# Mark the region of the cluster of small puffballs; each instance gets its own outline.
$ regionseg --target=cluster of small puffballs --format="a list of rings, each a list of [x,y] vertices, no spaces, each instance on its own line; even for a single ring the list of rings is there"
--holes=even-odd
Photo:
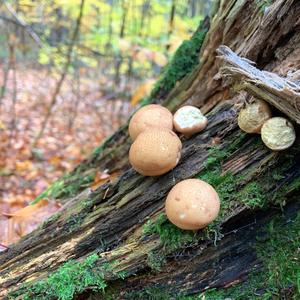
[[[129,160],[133,168],[139,173],[145,176],[158,176],[166,173],[173,169],[178,163],[181,157],[182,144],[179,138],[172,129],[186,136],[190,136],[203,130],[207,125],[207,119],[196,106],[183,106],[173,115],[168,109],[159,105],[152,104],[145,106],[136,112],[131,119],[129,125],[129,134],[133,141],[129,153]],[[182,229],[187,230],[195,230],[203,228],[213,221],[218,215],[220,208],[220,202],[218,194],[210,184],[198,179],[187,179],[176,184],[169,193],[166,199],[165,206],[166,214],[170,222]]]
[[[274,151],[279,151],[284,150],[292,146],[295,141],[296,137],[295,129],[290,121],[283,117],[272,117],[271,109],[267,103],[259,99],[255,99],[253,103],[247,104],[245,108],[240,111],[238,118],[238,124],[241,130],[245,131],[247,133],[261,134],[262,141],[267,147]]]

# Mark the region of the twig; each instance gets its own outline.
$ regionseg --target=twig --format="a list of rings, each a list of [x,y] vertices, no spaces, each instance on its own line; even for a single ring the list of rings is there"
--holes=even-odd
[[[19,25],[25,29],[31,37],[37,44],[40,48],[41,47],[43,46],[41,39],[39,37],[25,21],[19,16],[18,15],[11,6],[11,5],[4,0],[2,0],[2,2],[6,8],[11,14]]]
[[[10,61],[9,59],[8,61],[5,68],[4,69],[3,79],[3,83],[0,90],[0,106],[1,108],[3,98],[4,98],[6,91],[7,84],[9,72],[11,68]]]
[[[5,244],[0,243],[0,247],[2,247],[6,249],[8,249],[10,248],[4,245]]]

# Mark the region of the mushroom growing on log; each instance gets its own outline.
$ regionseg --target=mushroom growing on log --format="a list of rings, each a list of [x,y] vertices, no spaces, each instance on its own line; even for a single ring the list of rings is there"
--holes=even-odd
[[[184,44],[180,50],[182,60],[169,66],[189,70],[183,77],[162,78],[152,96],[151,101],[162,104],[172,111],[184,104],[195,105],[208,117],[208,125],[204,131],[183,142],[182,159],[174,170],[158,178],[140,176],[129,167],[127,154],[131,141],[127,133],[128,125],[124,126],[67,176],[60,179],[40,196],[58,200],[64,205],[60,211],[37,229],[0,254],[0,299],[20,299],[24,298],[41,299],[46,295],[55,299],[61,297],[59,288],[68,275],[69,279],[63,289],[72,297],[84,293],[86,298],[103,299],[109,296],[115,299],[147,299],[146,295],[160,291],[171,298],[175,295],[215,294],[213,300],[226,294],[227,290],[247,291],[254,271],[258,272],[260,281],[251,286],[253,293],[260,295],[271,290],[288,299],[296,295],[297,287],[293,276],[288,284],[280,276],[280,268],[270,276],[268,266],[270,258],[257,250],[254,244],[258,242],[257,235],[265,248],[272,237],[258,232],[271,221],[273,227],[275,215],[280,211],[276,206],[282,206],[288,219],[294,220],[299,207],[296,196],[299,192],[300,173],[299,166],[299,139],[285,152],[272,152],[260,142],[260,137],[243,134],[237,126],[238,104],[240,97],[235,90],[242,88],[252,95],[268,102],[292,120],[299,124],[299,84],[276,74],[287,75],[290,65],[299,70],[300,30],[299,26],[300,4],[298,0],[275,0],[266,13],[262,12],[255,0],[221,1],[210,27],[207,21],[201,25],[189,42]],[[176,182],[189,178],[198,178],[213,184],[223,203],[217,224],[198,234],[181,231],[167,221],[163,213],[164,202],[167,194]],[[294,270],[296,265],[293,243],[294,222],[290,221],[272,234],[279,234],[283,230],[281,246],[287,251],[289,267]],[[99,170],[123,171],[119,178],[92,191],[87,186],[88,179]],[[220,60],[215,57],[217,49],[223,42],[232,49],[221,47],[218,52],[231,67],[220,71],[226,82],[234,84],[235,89],[229,94],[229,87],[215,79],[220,67]],[[216,136],[220,142],[217,147],[210,144]],[[273,245],[272,259],[280,248]],[[273,260],[271,266],[286,266]],[[249,60],[255,62],[264,73],[254,66]],[[183,60],[189,52],[189,60]],[[247,84],[241,85],[240,79]]]

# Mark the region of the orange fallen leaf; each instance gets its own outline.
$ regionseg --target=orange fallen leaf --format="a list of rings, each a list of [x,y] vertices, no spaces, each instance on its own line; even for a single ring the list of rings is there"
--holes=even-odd
[[[41,199],[39,202],[33,205],[30,205],[23,208],[13,213],[6,213],[2,212],[2,216],[3,215],[7,217],[13,217],[26,218],[26,217],[34,215],[34,214],[36,211],[38,209],[42,207],[47,205],[49,201],[45,199]]]
[[[1,243],[8,245],[17,241],[21,237],[29,233],[33,230],[42,222],[55,212],[61,207],[59,203],[54,202],[50,202],[45,199],[43,199],[34,205],[30,205],[16,211],[12,213],[6,213],[2,212],[1,215],[6,217],[9,219],[2,220],[4,231],[1,235],[0,242]]]
[[[33,169],[33,165],[32,161],[28,160],[24,160],[26,161],[17,161],[16,164],[16,171],[20,173],[24,173],[22,172],[27,171]]]
[[[115,172],[111,174],[110,174],[103,172],[97,172],[96,176],[95,177],[94,181],[90,187],[92,190],[96,190],[96,189],[110,180],[110,181],[118,177],[119,176],[119,172]]]
[[[154,78],[146,81],[138,87],[132,96],[130,102],[132,106],[136,105],[139,101],[150,93],[155,82]]]

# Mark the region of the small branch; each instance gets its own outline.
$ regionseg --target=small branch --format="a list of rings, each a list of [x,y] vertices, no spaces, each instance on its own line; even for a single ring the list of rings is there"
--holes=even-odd
[[[226,80],[226,83],[234,87],[235,90],[243,90],[256,97],[266,101],[288,116],[300,125],[300,82],[295,80],[289,79],[292,77],[281,77],[274,73],[259,70],[255,67],[253,62],[245,58],[240,57],[229,48],[226,46],[220,46],[217,50],[218,55],[224,62],[224,66],[221,68],[219,73],[222,78]]]
[[[9,11],[16,21],[17,22],[13,22],[16,23],[25,29],[33,40],[36,42],[39,47],[42,47],[44,45],[39,37],[25,21],[19,16],[18,15],[11,6],[10,4],[3,0],[2,1],[2,2],[8,11]],[[10,19],[9,21],[11,21]]]

